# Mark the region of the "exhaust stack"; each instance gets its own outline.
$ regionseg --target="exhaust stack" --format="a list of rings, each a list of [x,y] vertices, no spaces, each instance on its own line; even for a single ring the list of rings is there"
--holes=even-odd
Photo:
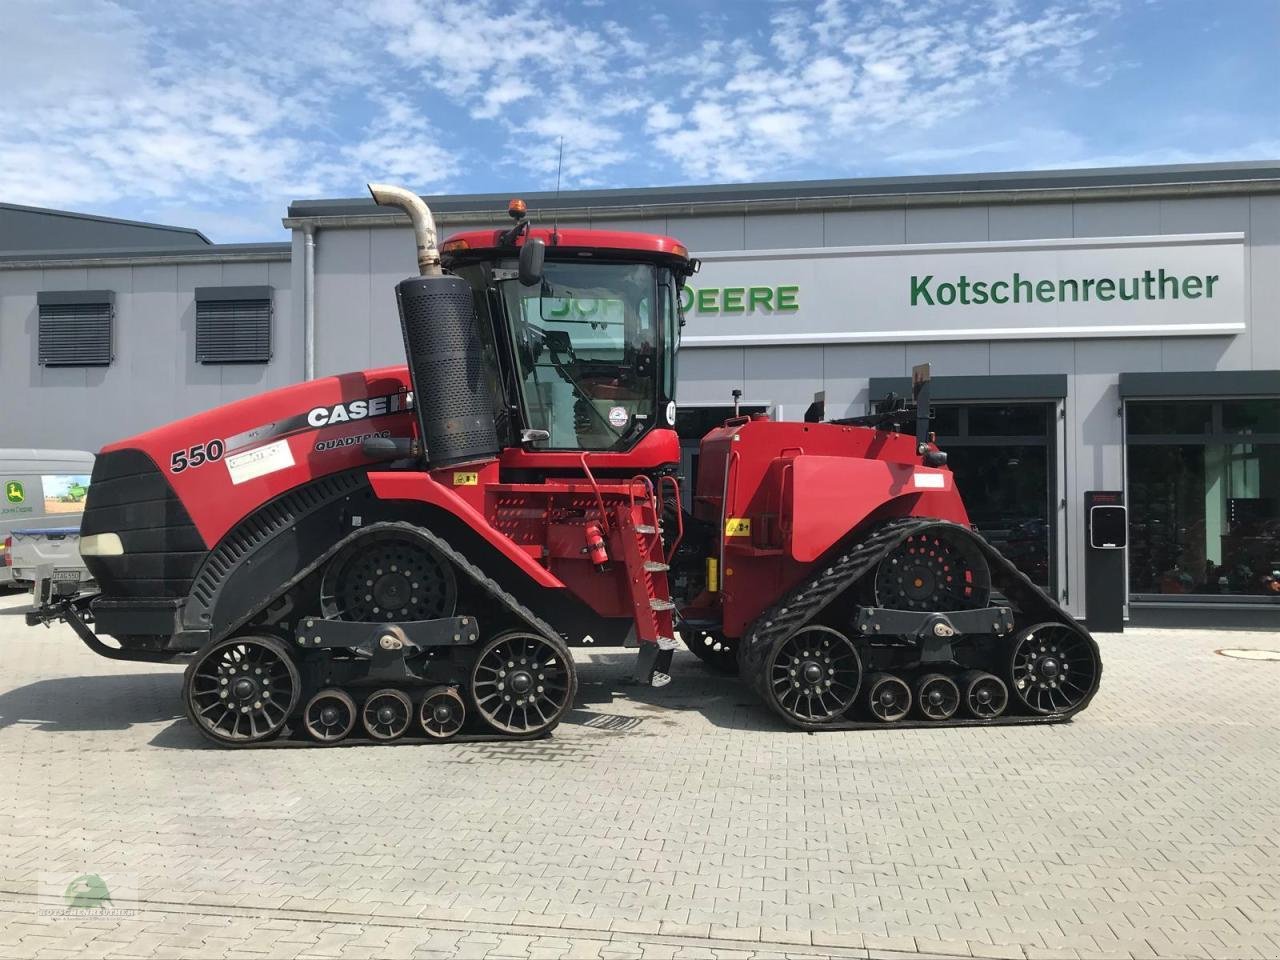
[[[396,285],[397,303],[414,397],[414,405],[428,464],[432,469],[495,458],[501,450],[486,359],[476,317],[472,290],[466,279],[442,273],[434,220],[428,206],[413,192],[400,187],[370,183],[369,190],[378,205],[396,206],[408,213],[413,224],[420,276],[407,278]]]
[[[367,186],[376,204],[401,208],[410,217],[414,231],[419,272],[422,277],[441,276],[440,258],[437,246],[437,233],[433,215],[425,202],[414,192],[398,186],[371,183]]]

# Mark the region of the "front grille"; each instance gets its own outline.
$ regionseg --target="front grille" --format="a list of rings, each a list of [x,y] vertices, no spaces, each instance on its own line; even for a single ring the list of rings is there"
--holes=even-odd
[[[123,556],[86,556],[85,564],[106,597],[186,597],[193,577],[208,550],[184,506],[152,459],[140,450],[124,449],[98,455],[94,466],[81,525],[81,534],[116,533],[122,538]]]

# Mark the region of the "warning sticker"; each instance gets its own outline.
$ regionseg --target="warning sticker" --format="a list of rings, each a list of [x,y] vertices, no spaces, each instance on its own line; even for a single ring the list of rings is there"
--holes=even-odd
[[[725,537],[749,536],[751,533],[751,520],[748,518],[727,518],[725,522]]]
[[[630,417],[626,408],[622,406],[614,406],[610,408],[608,415],[608,421],[613,428],[620,429],[626,427],[629,421]]]
[[[237,485],[293,466],[295,462],[287,440],[283,439],[244,452],[226,456],[225,461],[233,485]]]

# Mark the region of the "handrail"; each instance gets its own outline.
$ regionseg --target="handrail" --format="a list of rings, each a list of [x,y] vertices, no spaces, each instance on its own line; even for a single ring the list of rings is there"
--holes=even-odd
[[[587,452],[582,452],[580,459],[584,472],[595,493],[601,518],[602,532],[606,534],[609,532],[609,525],[602,494],[600,487],[587,463]]]

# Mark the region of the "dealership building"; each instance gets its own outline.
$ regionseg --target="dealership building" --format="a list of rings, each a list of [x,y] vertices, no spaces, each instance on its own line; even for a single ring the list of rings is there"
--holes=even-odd
[[[908,394],[913,366],[931,364],[936,431],[979,529],[1077,616],[1086,613],[1086,495],[1099,490],[1123,497],[1128,507],[1128,616],[1138,622],[1280,623],[1280,164],[1263,162],[957,176],[910,177],[524,194],[536,223],[672,234],[703,262],[685,290],[678,419],[689,470],[697,455],[696,437],[731,412],[735,389],[744,409],[798,421],[819,395],[828,419],[863,414],[889,393]],[[283,221],[293,238],[283,243],[213,244],[196,231],[0,203],[0,446],[91,448],[207,407],[308,378],[404,361],[392,289],[415,268],[407,218],[362,198],[294,201]],[[442,230],[505,225],[507,195],[427,197]]]

